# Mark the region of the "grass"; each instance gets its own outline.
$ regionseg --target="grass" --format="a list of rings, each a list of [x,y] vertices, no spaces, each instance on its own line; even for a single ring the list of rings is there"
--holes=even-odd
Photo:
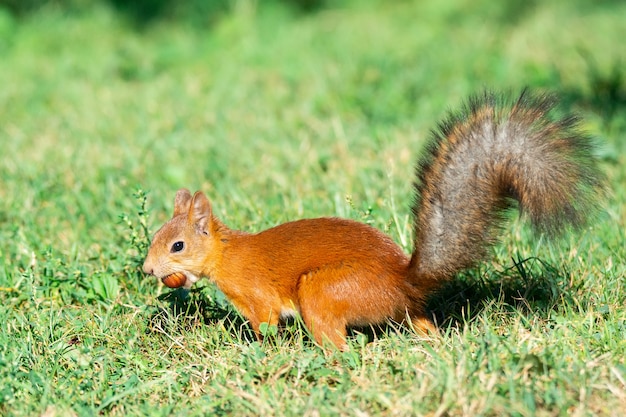
[[[504,415],[626,415],[625,161],[626,103],[623,3],[606,1],[592,5],[583,1],[515,2],[346,2],[303,15],[280,5],[241,0],[209,29],[159,20],[139,30],[107,8],[97,6],[68,14],[51,6],[18,21],[0,10],[0,145],[0,414],[7,415]],[[442,338],[424,341],[405,329],[355,332],[349,352],[321,352],[298,321],[258,344],[243,320],[218,291],[204,281],[187,295],[165,288],[139,271],[150,235],[170,216],[175,191],[181,187],[206,191],[220,217],[230,226],[254,232],[294,218],[336,215],[366,221],[387,232],[409,252],[412,166],[426,137],[444,112],[483,87],[518,90],[524,86],[560,92],[564,109],[582,114],[586,128],[601,142],[600,158],[612,191],[604,211],[589,228],[555,243],[532,237],[523,222],[512,221],[489,262],[458,277],[429,303],[441,326]]]

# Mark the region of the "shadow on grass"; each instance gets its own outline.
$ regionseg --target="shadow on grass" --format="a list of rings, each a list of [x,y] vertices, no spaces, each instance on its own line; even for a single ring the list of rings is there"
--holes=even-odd
[[[484,309],[496,302],[506,309],[512,309],[525,315],[544,315],[555,308],[559,301],[572,293],[566,288],[570,285],[568,274],[561,270],[536,258],[514,259],[514,265],[506,270],[492,272],[486,275],[480,275],[474,271],[460,276],[444,285],[428,302],[428,309],[440,327],[445,328],[449,327],[458,328],[471,321],[481,314]]]
[[[164,305],[154,307],[155,311],[148,318],[147,332],[175,334],[183,334],[200,325],[210,325],[221,321],[237,339],[247,342],[257,341],[255,334],[244,319],[228,304],[223,295],[213,288],[205,286],[193,289],[189,291],[182,289],[174,290],[157,297]]]

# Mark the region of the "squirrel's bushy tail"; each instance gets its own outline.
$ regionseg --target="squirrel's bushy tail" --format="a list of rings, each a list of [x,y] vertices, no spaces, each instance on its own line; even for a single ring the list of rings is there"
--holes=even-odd
[[[418,175],[415,186],[416,195],[413,210],[416,225],[414,250],[411,262],[411,273],[417,280],[436,281],[447,278],[483,259],[489,246],[494,242],[498,228],[502,224],[504,212],[517,202],[522,214],[528,216],[536,229],[554,235],[565,229],[583,225],[590,211],[597,207],[604,191],[602,177],[594,160],[592,140],[580,131],[576,117],[552,117],[556,99],[548,95],[532,95],[524,91],[516,101],[488,93],[471,98],[461,112],[451,114],[441,123],[417,168]]]

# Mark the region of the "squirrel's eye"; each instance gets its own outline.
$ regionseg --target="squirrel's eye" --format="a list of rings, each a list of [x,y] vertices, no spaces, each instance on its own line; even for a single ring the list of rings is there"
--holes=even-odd
[[[182,241],[176,241],[172,246],[170,251],[173,253],[182,251],[184,247],[184,242]]]

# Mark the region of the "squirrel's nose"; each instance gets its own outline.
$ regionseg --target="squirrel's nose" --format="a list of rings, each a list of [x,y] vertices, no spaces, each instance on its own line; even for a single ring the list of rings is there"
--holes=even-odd
[[[143,272],[150,275],[153,275],[154,270],[151,266],[146,263],[144,263],[143,266]]]

